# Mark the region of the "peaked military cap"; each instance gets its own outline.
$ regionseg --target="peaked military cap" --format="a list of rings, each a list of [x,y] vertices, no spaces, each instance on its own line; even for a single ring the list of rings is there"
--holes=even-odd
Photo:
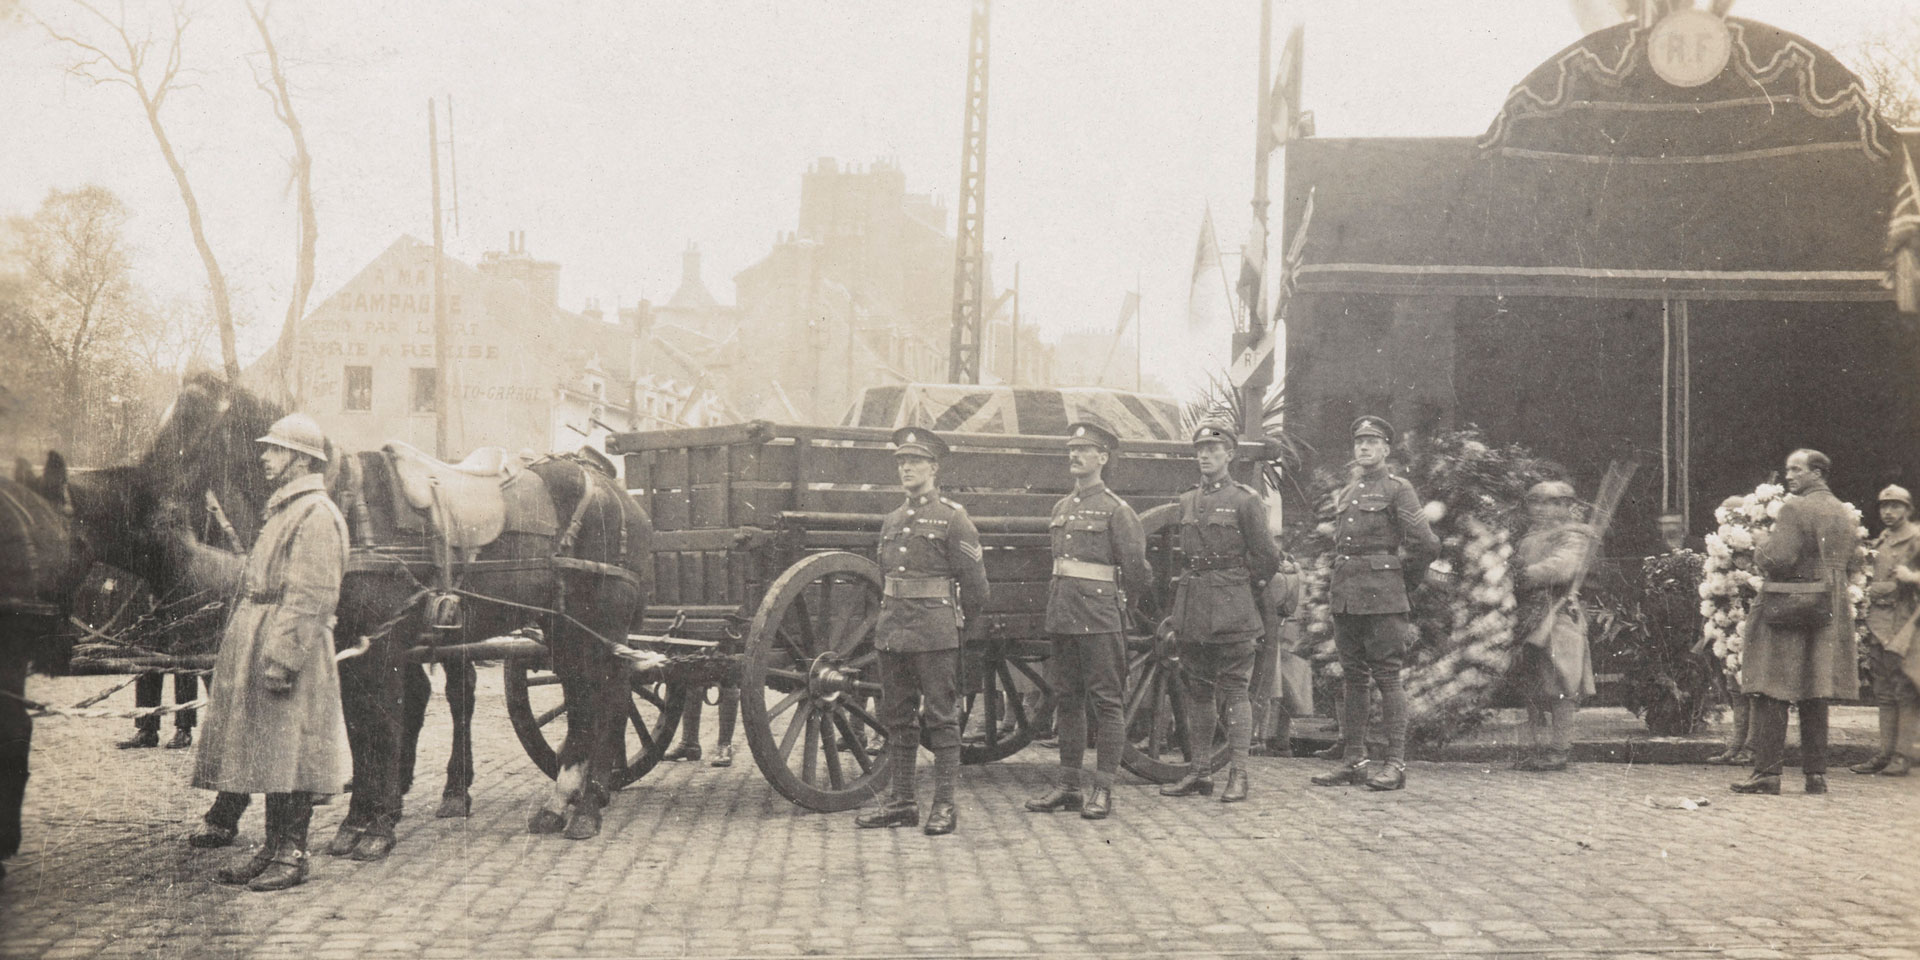
[[[1357,440],[1367,436],[1378,437],[1392,443],[1395,439],[1395,432],[1393,426],[1383,418],[1371,415],[1367,415],[1357,418],[1352,425],[1352,439]]]
[[[1076,445],[1091,445],[1109,452],[1117,450],[1120,444],[1119,438],[1111,431],[1093,420],[1082,420],[1070,424],[1067,429],[1068,436],[1066,445],[1070,448]]]
[[[1206,442],[1223,442],[1230,448],[1237,446],[1237,435],[1232,425],[1222,420],[1210,419],[1200,423],[1195,429],[1192,435],[1192,443],[1196,446]]]
[[[1912,508],[1915,504],[1907,489],[1897,485],[1890,485],[1879,492],[1877,499],[1879,503],[1892,502],[1904,503]]]
[[[938,461],[948,453],[950,447],[933,431],[925,427],[910,426],[900,428],[893,433],[891,439],[897,448],[893,451],[895,456],[916,456]]]

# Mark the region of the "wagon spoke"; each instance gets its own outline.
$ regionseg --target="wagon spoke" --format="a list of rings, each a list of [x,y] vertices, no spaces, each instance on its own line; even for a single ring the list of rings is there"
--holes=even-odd
[[[629,704],[628,718],[641,742],[642,752],[647,752],[652,750],[655,744],[655,740],[647,726],[637,706]]]
[[[872,763],[863,741],[855,735],[855,730],[841,710],[834,710],[832,714],[832,720],[840,735],[848,746],[850,754],[854,756],[863,776],[871,770]]]
[[[818,723],[819,717],[817,713],[810,712],[806,719],[804,726],[805,745],[803,755],[802,779],[810,784],[818,781],[818,753],[821,738]]]
[[[999,684],[998,670],[990,670],[986,672],[984,687],[986,718],[984,736],[989,747],[997,744],[999,739],[998,723],[999,719],[999,696],[1003,689]]]
[[[840,706],[849,714],[876,733],[885,735],[886,731],[872,714],[866,710],[864,706],[848,701],[843,701]]]
[[[1009,659],[1006,663],[1016,669],[1039,689],[1049,695],[1053,694],[1053,688],[1043,675],[1036,671],[1025,660]]]
[[[1129,728],[1138,716],[1141,706],[1148,701],[1148,695],[1151,690],[1156,693],[1160,675],[1159,664],[1152,664],[1145,667],[1129,696],[1124,715],[1124,721]]]
[[[801,671],[781,668],[767,668],[765,672],[768,676],[788,680],[804,686],[808,679],[807,675]]]
[[[793,705],[805,697],[808,692],[804,689],[799,689],[788,694],[769,709],[768,714],[770,720],[779,716],[793,707]]]
[[[805,727],[809,725],[814,708],[811,702],[803,703],[793,719],[789,723],[782,737],[779,751],[783,759],[790,758],[794,743]]]
[[[566,708],[565,701],[548,710],[543,712],[535,718],[536,725],[543,728],[550,723],[564,712]]]
[[[837,721],[838,717],[835,711],[828,709],[819,718],[821,747],[829,784],[834,790],[843,789],[845,780],[839,758],[838,739],[830,723],[830,719]],[[856,744],[856,753],[862,753],[858,749]]]
[[[999,665],[998,669],[1009,693],[1008,702],[1010,708],[1019,727],[1024,729],[1031,728],[1030,719],[1026,713],[1022,698],[1018,693],[1012,679],[1010,668],[1004,662]]]
[[[1188,727],[1190,720],[1187,715],[1187,702],[1184,680],[1178,670],[1168,670],[1165,685],[1173,721],[1173,732],[1176,739],[1175,746],[1189,764],[1194,760],[1189,744]]]
[[[562,679],[556,674],[544,674],[546,675],[529,676],[524,683],[528,687],[551,685],[560,683]]]
[[[862,642],[870,637],[880,615],[876,607],[863,612],[857,620],[843,620],[842,623],[853,623],[852,629],[843,631],[832,642],[832,649],[836,652],[844,655],[859,647]],[[862,658],[873,656],[871,651]]]
[[[795,596],[792,612],[797,618],[802,640],[805,645],[806,655],[810,657],[820,652],[810,606],[804,593]]]

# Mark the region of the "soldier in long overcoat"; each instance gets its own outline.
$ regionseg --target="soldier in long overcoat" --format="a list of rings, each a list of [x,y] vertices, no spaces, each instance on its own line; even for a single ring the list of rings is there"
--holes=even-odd
[[[1269,531],[1266,506],[1255,490],[1232,479],[1229,469],[1237,438],[1230,424],[1209,421],[1199,425],[1192,436],[1201,483],[1179,496],[1180,542],[1187,566],[1177,584],[1172,621],[1183,670],[1190,770],[1181,780],[1160,789],[1165,796],[1211,795],[1213,738],[1218,714],[1225,716],[1229,763],[1222,803],[1246,799],[1252,722],[1249,689],[1259,642],[1266,629],[1259,605],[1263,590],[1280,565],[1280,555]]]
[[[906,427],[894,432],[895,458],[906,500],[884,518],[877,557],[884,576],[881,607],[874,632],[881,687],[880,722],[886,730],[891,769],[891,798],[883,805],[856,818],[856,825],[865,828],[912,826],[920,821],[913,778],[923,728],[934,757],[934,795],[923,830],[928,835],[952,834],[958,822],[954,799],[960,759],[959,684],[961,638],[982,636],[989,589],[977,530],[963,505],[941,495],[937,485],[939,461],[949,450],[944,440],[926,428]]]
[[[260,441],[267,478],[280,484],[266,502],[264,526],[247,559],[237,603],[225,628],[210,685],[210,699],[192,781],[194,787],[221,792],[207,822],[232,828],[251,793],[267,794],[267,830],[261,849],[246,865],[221,871],[216,879],[260,890],[280,890],[304,881],[307,871],[307,834],[314,797],[340,793],[352,771],[334,654],[333,619],[350,546],[345,519],[325,491],[319,468],[326,458],[324,436],[311,418],[295,413],[276,422]]]
[[[1856,698],[1858,691],[1857,647],[1847,581],[1857,566],[1858,529],[1849,511],[1829,490],[1830,458],[1815,450],[1801,449],[1786,458],[1785,479],[1790,495],[1777,517],[1770,537],[1756,548],[1755,562],[1765,578],[1750,624],[1742,662],[1742,689],[1756,697],[1753,707],[1754,768],[1751,778],[1731,786],[1738,793],[1779,794],[1784,758],[1788,703],[1799,705],[1803,773],[1807,793],[1827,792],[1828,700]],[[1816,626],[1785,622],[1780,618],[1824,605],[1825,612]]]
[[[1914,503],[1908,490],[1892,484],[1881,491],[1877,499],[1883,530],[1873,543],[1873,576],[1869,588],[1868,634],[1865,651],[1874,702],[1878,708],[1880,749],[1873,757],[1849,768],[1855,773],[1906,776],[1910,771],[1912,758],[1908,752],[1920,727],[1920,690],[1916,690],[1908,659],[1920,655],[1913,647],[1913,630],[1906,629],[1920,606],[1920,526],[1912,521]]]
[[[1545,481],[1533,486],[1525,497],[1531,525],[1514,550],[1518,612],[1515,635],[1523,639],[1512,678],[1527,702],[1529,752],[1513,766],[1528,771],[1558,771],[1567,769],[1572,741],[1573,723],[1579,700],[1596,693],[1585,618],[1573,589],[1594,554],[1595,530],[1573,519],[1574,489],[1564,481]]]

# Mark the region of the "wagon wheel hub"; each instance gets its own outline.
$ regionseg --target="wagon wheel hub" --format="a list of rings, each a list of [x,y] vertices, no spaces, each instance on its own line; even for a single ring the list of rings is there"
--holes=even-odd
[[[830,703],[854,691],[858,675],[857,671],[851,672],[841,669],[842,657],[831,650],[813,659],[810,663],[807,678],[809,697],[819,702]]]

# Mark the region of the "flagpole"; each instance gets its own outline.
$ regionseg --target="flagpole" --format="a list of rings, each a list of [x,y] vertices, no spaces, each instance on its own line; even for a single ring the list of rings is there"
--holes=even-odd
[[[1142,328],[1144,324],[1143,298],[1141,294],[1142,287],[1140,273],[1137,268],[1135,293],[1134,318],[1136,330],[1136,365],[1135,392],[1141,391],[1142,349]]]
[[[1267,186],[1270,154],[1273,146],[1271,90],[1269,84],[1271,55],[1272,0],[1261,0],[1256,127],[1255,177],[1252,212],[1262,251],[1266,250],[1268,205]],[[1269,364],[1258,364],[1241,387],[1242,436],[1259,437],[1264,435],[1263,415],[1264,394],[1272,379]],[[1265,321],[1260,315],[1264,267],[1263,262],[1253,274],[1248,306],[1248,325],[1243,344],[1237,336],[1229,354],[1237,357],[1241,351],[1258,344],[1264,332]]]

